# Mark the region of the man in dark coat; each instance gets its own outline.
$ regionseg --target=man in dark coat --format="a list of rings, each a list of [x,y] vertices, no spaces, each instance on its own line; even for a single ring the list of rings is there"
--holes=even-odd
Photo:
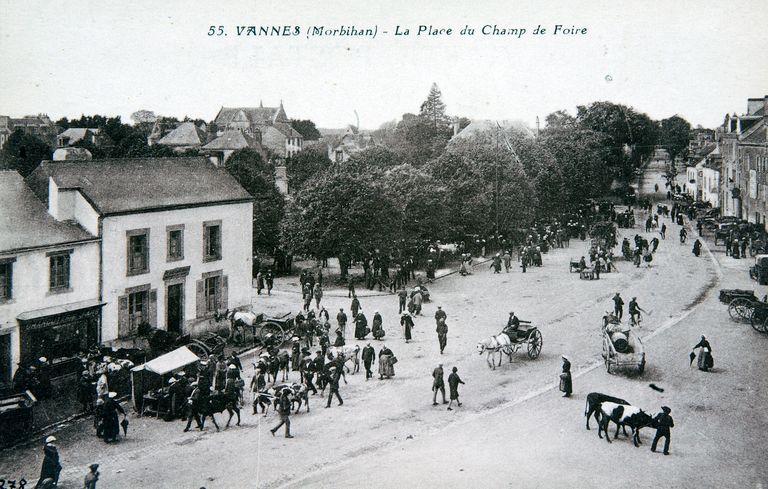
[[[330,369],[329,392],[329,396],[326,408],[331,408],[331,401],[335,393],[338,400],[338,404],[339,406],[343,405],[343,401],[339,393],[339,382],[340,374],[336,366],[332,366]]]
[[[440,352],[442,355],[444,350],[447,345],[447,338],[448,328],[444,318],[441,318],[437,323],[436,332],[437,332],[440,350]]]
[[[95,388],[92,382],[91,376],[87,370],[84,370],[81,374],[78,384],[77,395],[78,401],[81,403],[84,413],[90,413],[93,409],[93,401],[95,393]]]
[[[447,410],[452,410],[452,405],[454,400],[458,403],[458,407],[461,407],[461,402],[459,401],[458,386],[460,384],[465,384],[460,378],[457,372],[457,367],[452,367],[452,373],[449,375],[448,380],[450,395],[450,402]]]
[[[366,380],[372,378],[372,365],[375,360],[375,351],[369,342],[362,350],[362,358],[364,365],[366,373]]]
[[[59,454],[57,448],[54,443],[58,440],[53,436],[48,436],[45,441],[44,452],[44,457],[38,482],[36,487],[43,487],[43,482],[47,479],[52,479],[55,487],[58,483],[59,475],[61,471],[62,467],[59,460]]]
[[[444,377],[443,364],[441,363],[434,369],[433,374],[433,385],[432,389],[434,394],[433,397],[433,406],[438,405],[437,400],[437,395],[439,390],[442,395],[442,403],[447,405],[448,401],[446,399]]]
[[[619,293],[617,292],[613,298],[614,306],[614,314],[617,318],[622,319],[623,315],[623,308],[624,302]]]
[[[340,330],[336,330],[336,337],[333,346],[336,347],[340,347],[345,346],[345,340]]]
[[[665,223],[663,223],[660,230],[660,234],[663,240],[664,238],[665,240],[666,232],[667,228]]]
[[[268,295],[271,295],[271,291],[273,287],[274,283],[274,276],[272,271],[271,269],[267,271],[265,279]]]
[[[658,441],[663,437],[665,440],[663,451],[664,455],[669,455],[670,435],[670,428],[674,427],[674,423],[672,417],[670,416],[671,410],[668,406],[662,406],[663,413],[657,414],[653,420],[653,424],[657,429],[651,448],[652,453],[656,451]]]
[[[278,409],[281,420],[279,424],[270,430],[273,437],[276,431],[285,424],[285,438],[294,438],[290,433],[290,421],[289,417],[292,403],[289,394],[288,389],[283,389],[278,402]]]
[[[346,337],[346,324],[348,319],[342,307],[340,308],[336,320],[337,318],[338,329],[341,333],[342,337]]]
[[[351,310],[353,320],[357,318],[356,317],[361,308],[360,302],[358,298],[354,295],[353,295],[350,308]]]
[[[201,406],[201,402],[207,402],[207,397],[201,400],[203,388],[202,390],[198,382],[193,382],[191,385],[193,389],[192,392],[187,400],[187,424],[183,432],[188,432],[193,420],[196,422],[198,429],[202,431],[203,427],[200,415]]]
[[[401,286],[397,293],[398,297],[399,305],[399,314],[402,314],[403,311],[406,310],[407,304],[408,293],[404,286]]]

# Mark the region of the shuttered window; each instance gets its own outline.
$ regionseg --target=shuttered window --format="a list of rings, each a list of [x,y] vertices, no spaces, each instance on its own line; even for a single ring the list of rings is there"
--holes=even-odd
[[[220,260],[222,257],[221,247],[222,243],[221,220],[216,221],[203,222],[203,243],[204,247],[203,254],[203,261],[206,262]]]
[[[12,287],[13,261],[8,261],[4,262],[0,261],[0,302],[8,301],[13,298]]]
[[[148,317],[148,291],[138,291],[140,292],[135,292],[128,295],[128,318],[129,324],[128,326],[131,332],[135,332],[140,324],[146,321]]]
[[[141,229],[135,230],[127,231],[127,275],[136,275],[149,272],[149,229]]]
[[[205,284],[204,297],[207,313],[215,312],[217,310],[221,295],[221,276],[213,276],[205,279]]]

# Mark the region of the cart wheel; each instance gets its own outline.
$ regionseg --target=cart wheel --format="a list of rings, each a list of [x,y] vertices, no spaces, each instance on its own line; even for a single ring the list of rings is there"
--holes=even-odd
[[[539,355],[541,351],[543,345],[543,341],[541,332],[537,329],[533,331],[533,332],[529,340],[527,349],[529,358],[532,359],[536,359]]]
[[[750,323],[753,329],[758,332],[765,333],[766,331],[766,321],[768,321],[768,313],[766,313],[766,310],[762,309],[755,308],[752,313],[750,319]]]
[[[187,348],[200,358],[204,360],[208,358],[208,350],[201,345],[194,342],[187,345],[186,344]]]
[[[728,310],[731,319],[735,321],[742,322],[749,319],[753,307],[752,302],[748,299],[743,297],[732,299],[729,305]]]
[[[285,340],[285,333],[283,329],[279,324],[272,322],[267,322],[259,326],[259,337],[263,345],[266,340],[268,335],[271,334],[273,339],[275,340],[278,346],[283,344]]]
[[[768,313],[760,324],[759,322],[760,329],[758,331],[762,333],[768,333]]]

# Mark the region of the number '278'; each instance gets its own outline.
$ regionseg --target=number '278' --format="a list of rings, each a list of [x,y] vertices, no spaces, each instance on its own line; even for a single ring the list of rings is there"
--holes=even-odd
[[[224,26],[219,25],[221,26],[210,26],[208,33],[208,36],[220,36],[225,35],[225,33]]]

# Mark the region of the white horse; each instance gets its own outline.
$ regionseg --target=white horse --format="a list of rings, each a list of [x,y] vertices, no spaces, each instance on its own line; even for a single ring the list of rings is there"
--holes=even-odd
[[[498,364],[500,367],[502,360],[502,353],[507,354],[511,363],[511,351],[512,343],[508,335],[504,333],[500,333],[500,334],[486,338],[477,342],[477,348],[478,354],[486,353],[487,355],[486,360],[490,368],[495,370],[496,366],[495,358],[491,361],[493,353],[498,353]]]
[[[360,366],[359,353],[361,349],[359,345],[345,345],[347,346],[335,347],[329,347],[328,353],[333,354],[334,357],[341,355],[344,359],[345,367],[349,372],[349,367],[346,366],[346,363],[351,361],[353,364],[352,374],[359,372]]]
[[[233,339],[238,332],[243,336],[245,335],[241,330],[241,328],[252,327],[259,322],[258,319],[258,315],[249,311],[240,311],[232,310],[226,317],[229,321],[230,325],[229,332],[229,339]]]

